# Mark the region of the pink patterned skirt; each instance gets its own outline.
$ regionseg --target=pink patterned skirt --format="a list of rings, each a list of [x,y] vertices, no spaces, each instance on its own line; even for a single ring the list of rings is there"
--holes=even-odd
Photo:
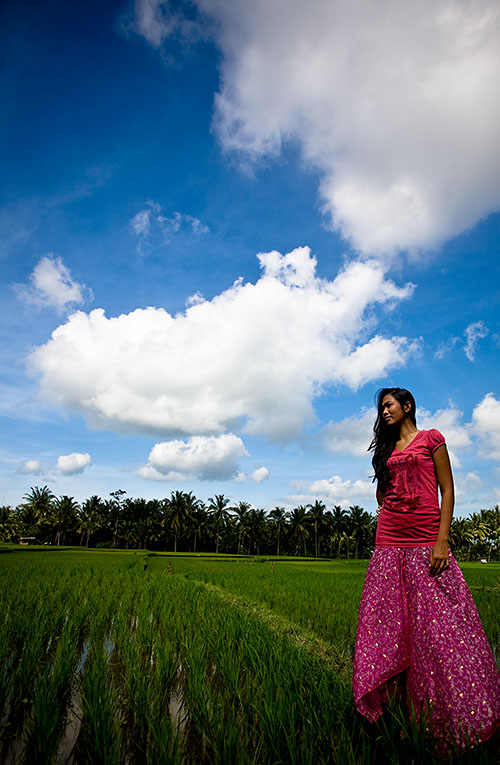
[[[441,749],[463,749],[491,736],[500,723],[500,678],[495,660],[481,624],[474,602],[458,565],[451,554],[449,568],[436,578],[429,575],[430,547],[409,548],[377,547],[368,568],[359,612],[355,651],[353,686],[355,703],[359,712],[374,722],[403,677],[408,701],[418,716],[431,710],[433,735],[441,742]]]

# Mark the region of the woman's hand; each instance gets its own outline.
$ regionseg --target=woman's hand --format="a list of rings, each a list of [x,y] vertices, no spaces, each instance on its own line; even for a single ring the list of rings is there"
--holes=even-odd
[[[429,566],[429,574],[432,576],[439,576],[443,571],[449,567],[449,548],[447,540],[442,540],[438,538],[431,550]]]

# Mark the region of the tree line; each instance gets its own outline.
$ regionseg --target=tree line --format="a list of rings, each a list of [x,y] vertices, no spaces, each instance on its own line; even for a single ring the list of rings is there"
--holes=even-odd
[[[21,504],[14,508],[9,506],[0,507],[0,541],[13,542],[29,538],[40,544],[89,546],[104,548],[146,549],[179,552],[207,552],[255,555],[287,555],[336,558],[368,558],[375,546],[376,518],[357,504],[346,509],[338,504],[329,509],[320,500],[286,510],[282,506],[266,511],[241,501],[233,505],[226,496],[218,493],[204,502],[191,492],[174,490],[168,498],[150,500],[128,497],[122,489],[112,492],[107,500],[95,495],[78,504],[71,496],[56,497],[47,486],[35,486],[24,496]],[[472,513],[468,518],[453,518],[450,540],[455,556],[462,560],[500,560],[500,507]]]

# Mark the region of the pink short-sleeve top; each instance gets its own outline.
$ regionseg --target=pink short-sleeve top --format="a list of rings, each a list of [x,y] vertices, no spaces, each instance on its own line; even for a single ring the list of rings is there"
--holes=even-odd
[[[436,429],[419,431],[407,447],[401,451],[395,448],[388,460],[389,480],[377,524],[376,546],[416,547],[433,545],[438,533],[440,521],[440,509],[437,477],[433,459],[434,452],[446,443],[443,435]]]

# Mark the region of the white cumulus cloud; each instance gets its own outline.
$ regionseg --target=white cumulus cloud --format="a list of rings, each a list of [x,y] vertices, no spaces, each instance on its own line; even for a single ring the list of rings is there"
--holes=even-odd
[[[474,472],[469,472],[465,475],[457,473],[455,477],[455,495],[457,508],[462,509],[465,503],[473,503],[476,509],[479,502],[482,502],[482,496],[480,500],[477,492],[480,492],[483,482],[480,476]]]
[[[151,226],[151,219],[152,209],[146,209],[138,212],[130,221],[130,227],[134,234],[139,237],[147,236],[149,234]]]
[[[138,238],[138,249],[142,252],[145,247],[161,244],[168,244],[171,240],[172,236],[182,231],[189,231],[196,235],[207,234],[210,228],[198,218],[192,215],[175,211],[169,216],[163,214],[161,206],[153,201],[149,201],[144,209],[139,211],[129,222],[130,231]]]
[[[434,353],[434,357],[438,359],[443,359],[448,353],[452,352],[458,343],[461,343],[461,338],[454,336],[456,337],[450,337],[441,343],[439,345],[437,349]]]
[[[465,329],[462,337],[451,336],[445,341],[441,343],[434,354],[435,358],[442,359],[449,353],[453,351],[457,344],[463,346],[464,353],[471,362],[475,361],[475,357],[479,341],[489,335],[489,330],[484,321],[480,320],[470,323]],[[495,335],[493,339],[495,342]]]
[[[17,466],[17,473],[39,475],[42,470],[41,463],[37,460],[27,460]]]
[[[500,461],[500,401],[495,397],[493,393],[488,393],[482,400],[473,410],[472,423],[473,430],[479,441],[480,452],[482,456]]]
[[[196,20],[186,18],[177,8],[173,8],[169,0],[134,0],[134,17],[132,28],[146,39],[154,48],[159,48],[164,40],[175,33],[184,38],[191,38],[199,35],[198,24]]]
[[[403,337],[373,335],[378,307],[392,305],[412,295],[412,286],[399,287],[386,277],[383,267],[375,261],[349,263],[332,282],[315,276],[315,261],[306,247],[288,254],[270,253],[258,255],[264,272],[255,284],[238,281],[210,301],[201,299],[173,318],[165,309],[146,308],[108,319],[101,308],[88,313],[76,312],[53,332],[50,340],[30,355],[31,364],[40,377],[42,395],[56,404],[82,412],[94,426],[129,431],[158,433],[165,437],[217,434],[237,429],[279,440],[292,439],[313,416],[313,399],[329,384],[346,385],[353,389],[386,374],[388,369],[404,365],[409,356],[416,351],[416,344]]]
[[[323,443],[327,449],[333,453],[347,454],[369,458],[367,450],[373,436],[373,427],[376,417],[376,408],[362,410],[360,414],[349,416],[338,422],[330,422],[322,430]],[[463,423],[463,413],[451,403],[447,408],[438,410],[432,413],[420,407],[417,408],[417,422],[419,429],[427,429],[435,428],[442,432],[446,439],[448,449],[453,459],[453,463],[456,468],[461,467],[457,452],[470,448],[470,439],[467,425]]]
[[[452,464],[454,468],[460,468],[461,464],[458,453],[469,448],[470,444],[470,439],[467,426],[462,423],[463,413],[457,408],[452,403],[447,408],[438,410],[433,414],[424,409],[417,408],[417,422],[418,428],[427,430],[434,428],[438,430],[444,435]]]
[[[192,478],[204,480],[225,480],[233,477],[237,469],[239,459],[247,454],[243,441],[232,433],[215,436],[194,436],[185,441],[179,440],[157,443],[152,449],[149,455],[148,464],[139,468],[138,473],[141,477],[156,480],[186,480]]]
[[[84,303],[86,294],[91,300],[92,294],[85,286],[74,281],[69,270],[63,263],[61,258],[48,254],[40,259],[29,278],[29,283],[25,285],[15,285],[18,295],[27,301],[42,307],[54,307],[60,314],[69,307]]]
[[[304,158],[320,171],[323,203],[334,224],[359,252],[384,256],[402,249],[430,248],[470,227],[500,206],[500,153],[497,149],[500,130],[500,5],[493,0],[421,0],[412,4],[398,0],[337,0],[333,2],[307,0],[195,0],[221,53],[221,86],[215,98],[215,127],[223,146],[251,161],[267,155],[277,155],[290,140],[300,147]],[[136,28],[156,47],[185,33],[178,12],[163,0],[143,0],[137,3]]]
[[[320,479],[310,483],[295,481],[291,483],[297,488],[300,493],[288,498],[296,502],[309,502],[319,499],[329,504],[340,505],[344,507],[363,502],[375,502],[375,490],[374,485],[371,481],[359,479],[354,481],[348,480],[343,480],[339,475],[335,475],[328,479]]]
[[[483,321],[477,321],[468,325],[465,331],[465,336],[466,340],[465,347],[465,354],[470,361],[474,361],[478,342],[481,339],[485,338],[489,332],[488,328]]]
[[[60,455],[57,460],[56,473],[62,475],[78,475],[83,473],[84,469],[90,465],[91,465],[91,456],[87,453],[73,453],[66,455]]]
[[[322,432],[323,442],[327,449],[333,453],[338,453],[367,457],[367,449],[373,437],[373,427],[376,416],[376,411],[373,407],[372,409],[363,410],[360,415],[349,416],[338,422],[331,422],[326,425]]]
[[[264,481],[269,478],[269,470],[264,466],[263,466],[253,471],[252,476],[253,480],[257,483],[260,483]]]

